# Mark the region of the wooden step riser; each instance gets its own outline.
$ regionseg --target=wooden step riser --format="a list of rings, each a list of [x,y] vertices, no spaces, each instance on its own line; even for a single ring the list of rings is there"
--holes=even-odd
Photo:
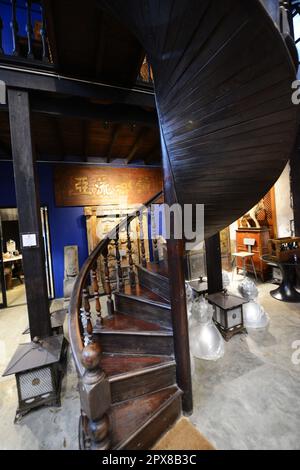
[[[173,340],[173,336],[161,336],[147,335],[127,334],[109,333],[101,334],[95,334],[95,339],[100,341],[103,352],[108,353],[147,354],[173,356],[174,352]]]
[[[167,300],[171,299],[170,298],[169,279],[146,270],[138,267],[138,274],[139,282],[142,286],[147,288],[153,292]]]
[[[171,311],[168,306],[164,307],[148,302],[141,301],[137,298],[124,296],[120,294],[116,293],[115,296],[115,302],[116,310],[121,313],[130,315],[142,320],[152,322],[165,328],[172,329]]]
[[[111,381],[111,386],[112,402],[115,403],[136,397],[162,389],[175,384],[176,382],[176,365],[171,365],[157,370],[152,370],[129,378],[116,381]]]
[[[123,446],[116,447],[117,449],[132,450],[150,450],[164,433],[177,421],[181,414],[181,399],[180,395],[172,400],[157,416],[153,418],[149,424],[145,426],[128,442]]]

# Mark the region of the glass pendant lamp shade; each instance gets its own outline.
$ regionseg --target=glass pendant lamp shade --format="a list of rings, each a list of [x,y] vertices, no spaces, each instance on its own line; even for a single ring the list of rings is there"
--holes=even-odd
[[[190,323],[190,345],[192,354],[195,358],[209,360],[216,360],[220,358],[224,355],[224,341],[222,336],[215,325],[212,319],[213,315],[213,308],[202,296],[194,301],[191,309],[192,313]]]
[[[264,328],[268,325],[269,321],[269,317],[262,306],[257,302],[258,292],[257,287],[253,281],[248,278],[246,278],[239,284],[238,289],[240,293],[249,303],[244,304],[243,308],[244,324],[246,328],[253,328],[255,329],[260,328]]]

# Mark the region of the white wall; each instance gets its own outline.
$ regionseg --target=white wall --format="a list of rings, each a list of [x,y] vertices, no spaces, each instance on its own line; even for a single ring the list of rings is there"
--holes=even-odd
[[[278,238],[279,237],[291,236],[290,225],[290,221],[293,220],[293,211],[291,207],[290,186],[290,166],[288,163],[283,172],[278,180],[275,184],[275,201],[276,205],[277,227]]]
[[[275,203],[276,207],[277,229],[278,237],[282,237],[291,236],[290,225],[290,221],[293,220],[293,211],[291,207],[290,198],[290,166],[288,163],[283,172],[275,184]],[[236,230],[238,226],[237,222],[230,225],[230,231],[231,249],[234,251],[236,248]]]

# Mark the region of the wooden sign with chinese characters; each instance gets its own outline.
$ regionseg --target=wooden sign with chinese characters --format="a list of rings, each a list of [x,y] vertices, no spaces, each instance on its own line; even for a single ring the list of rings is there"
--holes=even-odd
[[[125,202],[129,205],[142,204],[146,202],[157,193],[162,190],[162,174],[160,168],[127,168],[105,167],[92,167],[75,165],[70,166],[60,165],[55,168],[55,200],[57,206],[75,206],[123,204]]]

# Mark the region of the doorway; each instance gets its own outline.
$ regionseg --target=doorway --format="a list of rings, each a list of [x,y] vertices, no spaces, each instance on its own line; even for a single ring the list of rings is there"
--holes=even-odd
[[[17,208],[1,208],[0,211],[0,308],[14,307],[26,304],[26,299],[25,282],[23,270],[22,253],[20,242],[20,238],[18,216],[18,212]],[[41,207],[41,214],[42,230],[45,258],[45,264],[48,292],[48,296],[50,300],[54,298],[54,291],[51,252],[50,238],[47,207]]]

